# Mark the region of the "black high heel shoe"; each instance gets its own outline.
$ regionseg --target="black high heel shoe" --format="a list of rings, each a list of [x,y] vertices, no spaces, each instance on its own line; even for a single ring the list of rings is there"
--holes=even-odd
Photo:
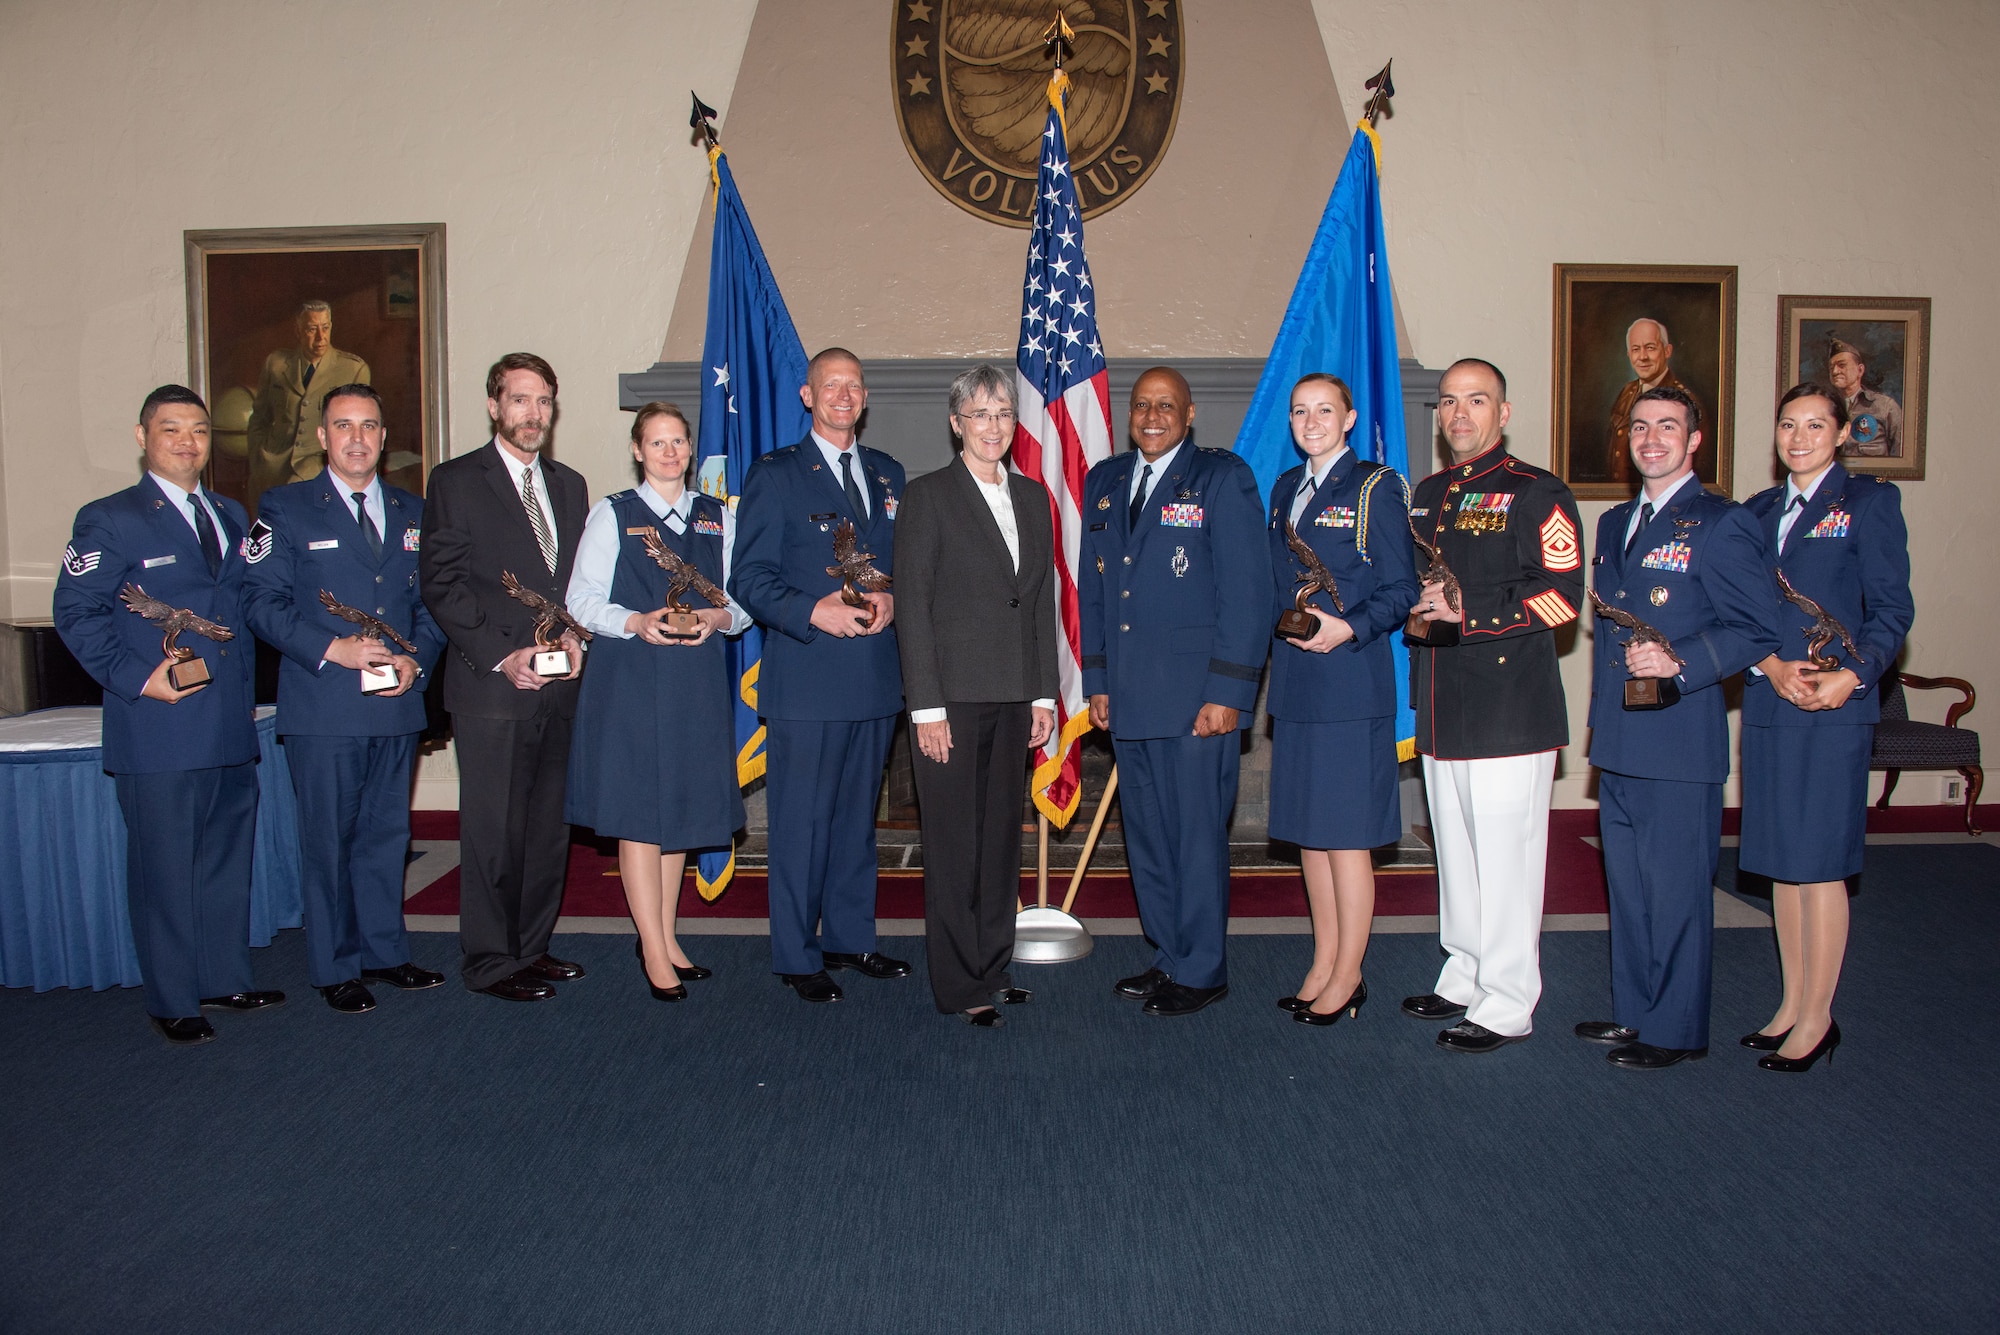
[[[1767,1034],[1760,1031],[1745,1035],[1739,1040],[1742,1047],[1761,1052],[1775,1052],[1784,1042],[1791,1032],[1790,1028],[1778,1034]]]
[[[653,1000],[665,1002],[678,1002],[686,999],[688,992],[684,982],[669,988],[662,988],[653,984],[650,975],[645,968],[642,944],[636,952],[640,960],[642,974]]]
[[[1276,1004],[1282,1010],[1292,1013],[1296,1013],[1305,1009],[1312,1003],[1308,1000],[1295,995],[1279,998]]]
[[[1826,1033],[1815,1047],[1801,1058],[1786,1058],[1774,1052],[1759,1059],[1758,1066],[1762,1069],[1786,1073],[1797,1073],[1809,1070],[1824,1054],[1830,1066],[1833,1051],[1841,1042],[1841,1034],[1837,1022],[1831,1022]]]
[[[706,980],[712,978],[713,974],[711,970],[701,966],[691,964],[687,966],[670,965],[681,982]],[[643,941],[635,939],[635,957],[643,961]]]
[[[1295,1022],[1324,1027],[1333,1025],[1344,1014],[1351,1018],[1358,1016],[1358,1011],[1367,999],[1365,978],[1360,981],[1345,1003],[1331,1012],[1322,1014],[1309,1007],[1292,1012]]]

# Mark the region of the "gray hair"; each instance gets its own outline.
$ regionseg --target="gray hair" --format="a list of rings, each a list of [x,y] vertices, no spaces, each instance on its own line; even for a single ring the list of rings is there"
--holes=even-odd
[[[1659,331],[1662,343],[1671,347],[1672,340],[1669,331],[1662,321],[1651,317],[1641,317],[1629,324],[1626,334],[1628,346],[1631,340],[1632,331],[1641,323],[1653,323]]]
[[[324,300],[314,299],[303,302],[299,308],[295,318],[302,324],[310,314],[322,312],[331,315],[330,304]]]
[[[959,374],[952,382],[949,391],[949,413],[956,418],[965,404],[982,392],[992,397],[1004,400],[1010,410],[1017,406],[1013,379],[991,364],[983,363]]]

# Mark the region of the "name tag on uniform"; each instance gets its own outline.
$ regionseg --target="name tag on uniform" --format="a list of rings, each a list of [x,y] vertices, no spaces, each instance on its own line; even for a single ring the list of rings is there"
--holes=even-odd
[[[707,535],[722,536],[724,531],[721,523],[708,519],[702,519],[696,521],[693,527],[694,532]]]
[[[420,548],[420,530],[413,528],[405,529],[402,542],[403,549],[407,552],[418,552]]]
[[[307,545],[309,551],[337,549],[340,545],[337,539],[310,541]]]
[[[1691,545],[1685,542],[1675,541],[1654,548],[1642,559],[1642,569],[1663,570],[1679,573],[1687,573],[1692,555]]]
[[[657,534],[658,530],[652,526],[627,527],[624,531],[627,536],[643,537],[649,534]]]
[[[161,557],[149,558],[142,560],[142,568],[146,569],[175,564],[178,560],[173,554]]]
[[[1203,526],[1204,510],[1200,505],[1188,503],[1166,503],[1161,508],[1160,523],[1164,526],[1187,528],[1199,528]]]
[[[1505,531],[1514,493],[1464,493],[1453,527],[1460,531],[1487,532]]]
[[[1851,518],[1850,514],[1844,510],[1830,509],[1814,526],[1806,536],[1810,538],[1835,537],[1844,537],[1848,535]]]
[[[1354,528],[1356,524],[1356,515],[1353,508],[1342,506],[1327,506],[1314,520],[1315,526],[1334,528]]]

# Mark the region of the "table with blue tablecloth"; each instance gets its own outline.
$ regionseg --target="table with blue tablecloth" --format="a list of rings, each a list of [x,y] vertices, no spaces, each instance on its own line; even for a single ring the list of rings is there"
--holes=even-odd
[[[126,906],[127,833],[112,778],[101,769],[102,710],[66,707],[0,719],[0,986],[46,989],[136,987],[142,983]],[[277,931],[302,924],[296,803],[283,751],[275,734],[275,708],[265,705],[256,710],[259,794],[252,875],[249,945],[268,945]]]

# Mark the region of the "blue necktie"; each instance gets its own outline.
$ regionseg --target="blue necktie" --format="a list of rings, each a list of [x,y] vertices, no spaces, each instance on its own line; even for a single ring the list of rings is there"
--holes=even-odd
[[[382,537],[374,522],[366,504],[366,492],[355,491],[351,494],[356,506],[357,520],[367,543],[372,560],[379,564],[383,550]]]
[[[200,502],[199,493],[190,494],[190,503],[193,513],[195,532],[212,579],[218,575],[222,562],[222,554],[217,533],[206,507]]]
[[[1625,547],[1625,554],[1629,556],[1637,546],[1640,536],[1651,522],[1654,515],[1654,508],[1651,502],[1644,502],[1641,509],[1639,523],[1634,529]]]
[[[1139,526],[1144,514],[1149,482],[1152,472],[1150,464],[1143,468],[1128,509],[1128,528],[1135,531]]]

